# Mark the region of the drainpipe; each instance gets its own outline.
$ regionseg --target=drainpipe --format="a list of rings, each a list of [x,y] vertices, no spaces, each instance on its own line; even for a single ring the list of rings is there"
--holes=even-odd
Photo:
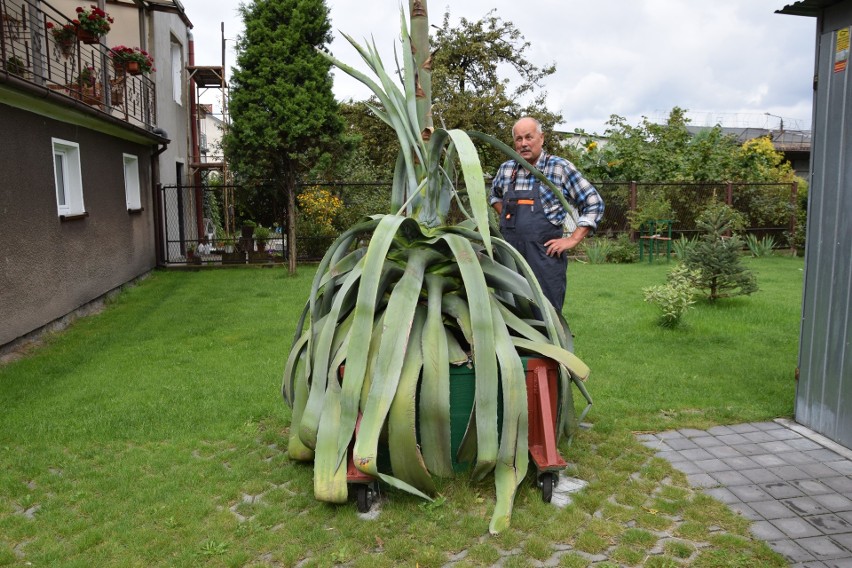
[[[189,98],[190,120],[190,142],[191,164],[200,164],[199,147],[199,142],[198,107],[196,99],[196,88],[193,80],[190,76],[188,94]],[[197,233],[199,240],[204,233],[203,218],[202,189],[202,183],[200,170],[196,167],[193,173],[193,182],[195,198],[196,212]],[[188,65],[191,67],[195,65],[194,48],[194,40],[191,31],[188,35]]]
[[[162,191],[162,185],[160,182],[160,175],[159,156],[168,148],[168,143],[164,143],[159,148],[155,145],[152,152],[151,159],[152,185],[153,194],[154,212],[155,230],[154,234],[155,240],[155,248],[156,262],[157,266],[161,266],[165,265],[164,233],[163,216]],[[158,128],[162,136],[168,138],[167,133]]]

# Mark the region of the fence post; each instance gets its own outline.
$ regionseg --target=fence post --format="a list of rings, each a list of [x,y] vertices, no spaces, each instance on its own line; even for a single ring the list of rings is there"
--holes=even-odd
[[[733,201],[733,184],[729,180],[726,184],[726,205],[727,205],[732,207]]]
[[[797,252],[795,238],[795,233],[797,225],[797,220],[798,208],[797,204],[798,182],[794,180],[791,185],[790,203],[791,207],[789,233],[790,233],[790,249],[793,256],[797,256]]]
[[[637,181],[629,181],[629,211],[631,212],[637,210]],[[635,229],[631,229],[630,234],[631,241],[635,241],[637,237]]]

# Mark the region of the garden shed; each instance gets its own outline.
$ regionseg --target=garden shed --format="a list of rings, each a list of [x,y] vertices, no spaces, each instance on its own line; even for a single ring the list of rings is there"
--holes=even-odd
[[[808,205],[807,236],[802,316],[798,365],[798,380],[795,404],[795,421],[847,447],[852,447],[852,308],[852,199],[852,169],[848,158],[852,145],[852,122],[848,118],[852,105],[852,83],[849,66],[850,28],[852,24],[852,0],[802,0],[786,6],[777,13],[816,18],[816,50],[814,78],[813,132]]]

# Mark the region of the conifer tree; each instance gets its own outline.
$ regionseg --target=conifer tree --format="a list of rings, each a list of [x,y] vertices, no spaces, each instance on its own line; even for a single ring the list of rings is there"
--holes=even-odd
[[[708,292],[708,298],[712,301],[719,298],[753,294],[758,290],[755,275],[741,264],[741,253],[744,242],[735,234],[728,236],[737,229],[737,212],[723,204],[714,204],[707,208],[696,221],[698,228],[704,232],[694,247],[690,249],[685,258],[685,264],[688,269],[696,270],[698,275],[694,283],[696,287]]]
[[[291,272],[295,272],[295,184],[297,177],[319,159],[332,141],[337,140],[343,128],[332,91],[331,64],[316,50],[331,42],[328,10],[324,0],[255,0],[240,7],[246,30],[237,43],[237,67],[232,77],[230,103],[231,127],[225,138],[225,148],[231,166],[242,181],[266,181],[256,187],[271,187],[275,194],[287,197],[289,263]]]

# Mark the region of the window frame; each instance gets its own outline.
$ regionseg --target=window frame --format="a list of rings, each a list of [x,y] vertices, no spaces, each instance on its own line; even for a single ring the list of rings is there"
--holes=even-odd
[[[124,175],[124,179],[126,203],[128,213],[139,212],[143,211],[141,185],[141,180],[138,156],[132,154],[122,153]]]
[[[80,147],[78,143],[57,138],[51,138],[53,162],[54,190],[58,214],[61,219],[77,217],[86,215],[83,193],[81,164],[80,157]],[[57,174],[57,156],[62,157],[62,180]],[[63,204],[60,196],[60,191],[65,202]]]

